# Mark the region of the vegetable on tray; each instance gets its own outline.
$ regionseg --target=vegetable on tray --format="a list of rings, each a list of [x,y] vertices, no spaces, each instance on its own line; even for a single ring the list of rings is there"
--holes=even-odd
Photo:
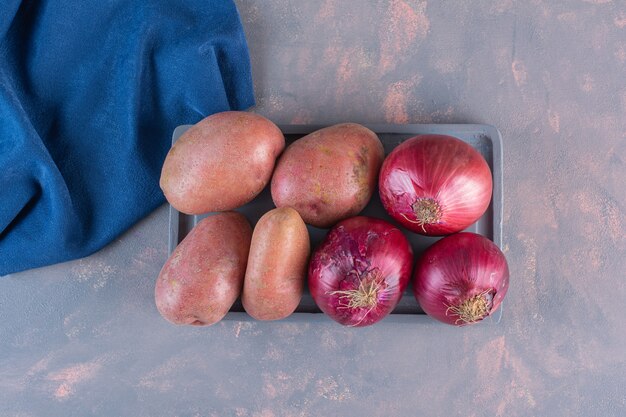
[[[285,318],[294,312],[301,299],[305,282],[310,249],[309,235],[305,224],[297,212],[289,207],[275,208],[263,215],[254,228],[243,287],[242,302],[244,308],[249,315],[258,320],[276,320]]]
[[[427,314],[445,323],[456,325],[472,324],[482,320],[497,310],[508,290],[509,272],[505,256],[495,244],[483,236],[468,232],[462,232],[445,237],[428,248],[418,260],[414,275],[413,288],[416,299]]]
[[[369,217],[359,216],[344,220],[332,228],[322,243],[313,253],[309,268],[309,287],[316,304],[335,321],[348,326],[365,326],[373,324],[381,320],[390,313],[397,304],[410,279],[413,260],[412,248],[402,232],[385,221]]]
[[[443,135],[422,135],[407,140],[395,148],[384,161],[380,174],[379,187],[381,200],[388,213],[397,221],[411,231],[430,236],[439,236],[461,231],[477,221],[484,213],[490,204],[492,193],[492,178],[490,169],[484,158],[470,145],[454,137]]]
[[[180,212],[197,215],[210,213],[180,242],[162,268],[155,286],[155,303],[162,317],[175,324],[211,325],[223,319],[239,297],[246,312],[256,320],[281,320],[297,310],[307,285],[315,304],[329,317],[344,326],[363,327],[379,322],[394,310],[412,278],[413,294],[424,312],[443,323],[460,326],[476,323],[496,312],[508,290],[509,272],[505,256],[495,244],[480,234],[463,232],[484,214],[492,200],[492,173],[483,156],[467,143],[448,135],[420,135],[399,143],[385,159],[383,146],[375,132],[353,122],[326,127],[300,138],[285,149],[285,136],[274,123],[256,114],[244,112],[224,112],[207,117],[186,131],[170,150],[163,165],[160,184],[169,203]],[[419,255],[413,272],[413,250],[404,232],[385,220],[359,215],[368,203],[378,184],[382,205],[392,218],[409,231],[428,236],[445,236]],[[233,210],[251,202],[268,184],[275,207],[264,214],[252,229],[247,218]],[[323,241],[312,251],[307,225],[329,229]]]
[[[284,149],[285,143],[283,134],[275,124],[262,116],[246,112],[230,111],[211,115],[193,126],[183,134],[170,150],[163,165],[160,180],[160,185],[169,203],[179,211],[188,214],[200,214],[217,211],[226,211],[235,209],[249,202],[263,190],[270,180],[276,159]]]
[[[278,207],[290,206],[297,210],[306,223],[318,227],[330,227],[338,221],[358,214],[368,203],[375,189],[379,170],[384,157],[384,152],[382,144],[375,133],[360,125],[353,123],[345,123],[318,130],[295,141],[288,147],[278,161],[271,183],[271,192],[274,203]]]
[[[252,230],[250,225],[244,216],[235,212],[225,212],[208,217],[199,222],[177,247],[163,267],[156,282],[155,295],[156,306],[163,317],[174,324],[209,325],[220,321],[227,313],[241,292],[250,245]]]

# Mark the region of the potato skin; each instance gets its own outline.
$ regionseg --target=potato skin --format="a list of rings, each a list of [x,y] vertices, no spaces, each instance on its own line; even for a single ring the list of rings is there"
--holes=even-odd
[[[346,123],[328,127],[312,133],[296,141],[288,147],[280,158],[272,178],[271,189],[272,198],[277,207],[290,206],[296,209],[306,223],[319,227],[328,227],[340,220],[358,214],[368,203],[376,186],[377,178],[384,156],[383,146],[375,133],[363,126],[353,123]]]
[[[287,317],[297,308],[302,296],[310,251],[310,243],[307,228],[297,211],[289,207],[284,207],[271,210],[262,217],[254,228],[244,283],[242,302],[247,313],[254,318],[260,320],[277,320]]]
[[[193,126],[180,137],[169,151],[162,167],[160,185],[169,203],[178,210],[187,214],[200,214],[209,212],[231,210],[246,204],[259,194],[270,180],[277,158],[285,147],[284,136],[278,127],[268,119],[253,113],[234,111],[228,111],[209,116]]]
[[[163,267],[156,282],[155,293],[156,306],[163,317],[174,324],[211,325],[221,320],[229,310],[241,292],[243,283],[252,232],[252,228],[244,216],[235,212],[225,212],[208,217],[199,222],[177,247]]]

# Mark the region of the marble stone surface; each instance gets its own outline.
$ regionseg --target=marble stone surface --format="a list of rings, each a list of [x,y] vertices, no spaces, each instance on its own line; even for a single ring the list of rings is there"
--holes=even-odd
[[[174,327],[160,317],[153,302],[154,281],[167,256],[167,208],[162,207],[103,250],[84,259],[0,278],[0,415],[8,417],[53,416],[223,416],[252,417],[369,416],[579,416],[617,417],[626,415],[626,217],[626,3],[622,0],[435,1],[237,0],[251,50],[258,106],[253,110],[279,123],[329,124],[346,121],[369,123],[489,123],[501,129],[504,146],[504,247],[511,269],[511,284],[500,324],[455,328],[429,320],[398,324],[385,323],[361,329],[344,328],[329,320],[268,323],[228,320],[208,328]]]

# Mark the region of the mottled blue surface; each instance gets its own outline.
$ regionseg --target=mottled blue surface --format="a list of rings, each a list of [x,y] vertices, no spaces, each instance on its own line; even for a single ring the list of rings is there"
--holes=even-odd
[[[500,324],[455,328],[424,319],[412,324],[383,323],[364,329],[346,329],[330,321],[265,323],[226,320],[211,328],[176,328],[160,318],[153,301],[154,283],[167,254],[167,210],[164,206],[103,250],[85,259],[0,279],[0,416],[84,415],[287,417],[346,416],[574,416],[623,417],[626,413],[626,329],[623,306],[626,295],[626,17],[624,1],[449,1],[238,1],[250,48],[259,112],[279,123],[332,123],[342,121],[378,123],[489,123],[501,129],[504,145],[504,248],[511,269],[511,282]]]

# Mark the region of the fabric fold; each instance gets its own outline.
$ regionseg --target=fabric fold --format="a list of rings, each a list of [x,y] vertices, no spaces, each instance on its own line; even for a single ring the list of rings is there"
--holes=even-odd
[[[254,104],[249,58],[245,38],[233,0],[128,2],[123,0],[69,2],[61,0],[23,1],[8,0],[0,5],[0,276],[32,268],[83,257],[101,248],[165,201],[158,184],[161,166],[170,145],[172,131],[177,125],[194,123],[215,112],[246,109]]]

